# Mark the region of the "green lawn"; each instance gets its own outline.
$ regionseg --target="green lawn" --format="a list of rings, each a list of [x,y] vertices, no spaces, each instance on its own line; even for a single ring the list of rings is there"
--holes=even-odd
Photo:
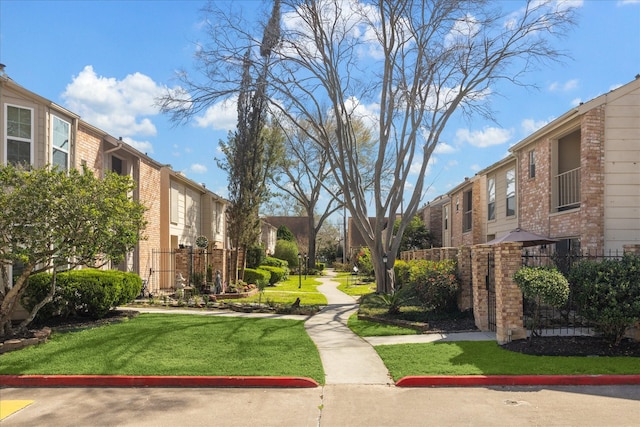
[[[303,321],[183,315],[142,314],[136,318],[122,323],[74,332],[54,333],[47,343],[0,355],[0,374],[79,374],[124,375],[228,375],[295,376],[312,378],[324,384],[324,374],[318,351],[304,329]]]
[[[274,286],[266,287],[264,293],[261,298],[261,302],[265,303],[268,301],[279,304],[291,304],[295,302],[296,298],[300,298],[301,305],[326,305],[327,301],[325,296],[316,290],[321,283],[313,276],[309,276],[305,279],[304,274],[300,278],[300,283],[298,275],[290,275],[288,280],[278,283]],[[256,302],[260,299],[259,293],[250,297],[241,299],[227,300],[229,302],[249,303]]]
[[[392,325],[387,325],[380,323],[363,320],[359,320],[356,313],[355,313],[348,318],[348,326],[353,332],[362,337],[381,336],[406,335],[415,335],[419,333],[416,330]]]
[[[572,375],[581,374],[591,375],[604,374],[640,374],[640,359],[632,357],[582,357],[536,356],[522,354],[502,349],[496,342],[481,341],[477,342],[465,341],[459,342],[389,345],[376,346],[375,348],[389,370],[395,381],[405,376],[426,375],[497,375],[552,374]]]
[[[375,292],[376,288],[376,284],[372,282],[363,284],[360,276],[357,277],[352,275],[351,273],[340,273],[335,277],[331,279],[341,284],[337,288],[337,289],[349,295],[356,297],[368,294]]]

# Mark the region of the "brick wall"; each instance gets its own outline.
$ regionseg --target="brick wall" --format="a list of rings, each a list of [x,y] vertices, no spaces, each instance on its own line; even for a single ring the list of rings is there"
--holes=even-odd
[[[80,122],[76,136],[75,153],[73,164],[74,168],[80,168],[83,162],[86,163],[87,167],[92,170],[100,177],[104,169],[103,164],[103,157],[101,149],[102,145],[102,136],[98,134],[86,127]]]
[[[153,291],[160,289],[160,283],[153,283],[153,276],[152,271],[153,265],[152,250],[161,248],[161,235],[162,231],[160,219],[161,219],[161,196],[158,194],[161,188],[161,174],[159,169],[152,164],[142,159],[139,164],[137,190],[139,202],[146,206],[145,218],[147,225],[143,233],[144,239],[140,240],[138,247],[138,257],[139,273],[143,279],[149,280],[149,289]]]
[[[517,193],[519,226],[525,230],[543,235],[549,235],[549,215],[550,211],[552,178],[551,177],[551,142],[546,138],[542,138],[519,152],[515,153],[518,159],[517,182]],[[530,179],[528,166],[529,162],[529,153],[534,150],[536,176]]]

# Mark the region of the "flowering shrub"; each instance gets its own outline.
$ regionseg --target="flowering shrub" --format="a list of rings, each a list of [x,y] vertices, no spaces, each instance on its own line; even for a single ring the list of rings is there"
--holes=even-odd
[[[456,264],[454,260],[433,261],[423,260],[409,261],[409,287],[413,292],[417,300],[428,309],[444,312],[449,311],[454,311],[456,308],[456,298],[458,287],[457,277],[455,273],[456,269]]]

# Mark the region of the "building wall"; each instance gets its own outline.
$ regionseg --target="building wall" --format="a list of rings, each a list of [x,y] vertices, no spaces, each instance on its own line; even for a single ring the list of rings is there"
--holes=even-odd
[[[138,256],[139,274],[143,279],[150,280],[153,266],[152,250],[161,248],[162,213],[161,199],[158,195],[161,183],[161,173],[160,168],[142,158],[139,165],[138,178],[138,194],[139,202],[146,206],[145,218],[147,225],[144,233],[145,239],[141,240],[138,245]]]
[[[519,211],[518,202],[518,172],[516,166],[516,159],[507,163],[487,173],[485,190],[486,194],[485,204],[487,205],[485,212],[487,240],[499,237],[518,227],[518,217]],[[516,194],[515,215],[511,216],[507,216],[507,203],[506,199],[507,193],[507,179],[506,177],[507,171],[513,169],[515,173],[516,189]],[[488,219],[488,209],[489,197],[488,193],[489,181],[492,177],[495,181],[495,217],[491,220]]]
[[[604,153],[604,198],[605,214],[604,245],[606,250],[619,250],[626,244],[632,244],[640,242],[640,87],[625,96],[614,100],[608,103],[604,112],[606,141]]]

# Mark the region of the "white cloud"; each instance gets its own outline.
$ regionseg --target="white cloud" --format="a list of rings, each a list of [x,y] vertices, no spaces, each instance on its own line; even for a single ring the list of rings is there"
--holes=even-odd
[[[228,99],[217,103],[208,108],[203,115],[195,117],[195,122],[197,126],[205,128],[210,127],[216,130],[222,130],[229,131],[235,129],[237,125],[237,99]]]
[[[580,98],[576,98],[572,100],[570,104],[572,107],[576,107],[580,105],[582,103],[582,99]]]
[[[570,91],[577,88],[579,83],[579,79],[572,79],[563,83],[561,82],[554,82],[549,85],[549,91],[553,92],[558,91],[563,92]]]
[[[640,0],[618,0],[617,5],[617,6],[621,6],[633,4],[640,4]]]
[[[477,172],[481,170],[482,169],[480,165],[476,164],[473,164],[470,166],[470,170],[474,171],[472,172]]]
[[[460,143],[465,143],[465,142],[477,147],[483,148],[491,146],[498,145],[505,143],[512,137],[513,131],[508,129],[490,127],[486,127],[482,130],[471,131],[468,129],[464,128],[456,130],[456,141]]]
[[[206,173],[208,169],[207,168],[206,166],[198,163],[194,163],[189,167],[189,171],[196,174],[202,174]]]
[[[524,133],[526,134],[530,134],[545,126],[545,125],[549,123],[550,122],[546,120],[524,119],[521,123],[521,127]]]
[[[149,77],[138,72],[127,75],[122,81],[112,77],[98,76],[91,65],[87,65],[67,86],[62,96],[65,101],[65,106],[80,115],[82,119],[106,131],[114,136],[154,136],[157,132],[156,128],[148,116],[158,115],[159,110],[155,103],[155,99],[163,93],[163,87],[158,85]]]
[[[415,160],[410,166],[409,170],[411,175],[416,175],[419,173],[422,166],[422,159],[418,160]],[[434,166],[438,161],[437,157],[431,156],[428,161],[427,167],[425,172],[425,176],[430,174],[433,169]]]
[[[434,154],[451,154],[457,151],[453,146],[443,142],[439,142],[436,146],[434,150]]]
[[[454,159],[455,160],[451,160],[447,163],[447,167],[454,167],[458,166],[459,162],[458,161]]]
[[[126,143],[139,151],[148,155],[153,153],[154,152],[153,147],[151,142],[147,141],[138,141],[133,139],[129,137],[123,137],[123,141]]]

